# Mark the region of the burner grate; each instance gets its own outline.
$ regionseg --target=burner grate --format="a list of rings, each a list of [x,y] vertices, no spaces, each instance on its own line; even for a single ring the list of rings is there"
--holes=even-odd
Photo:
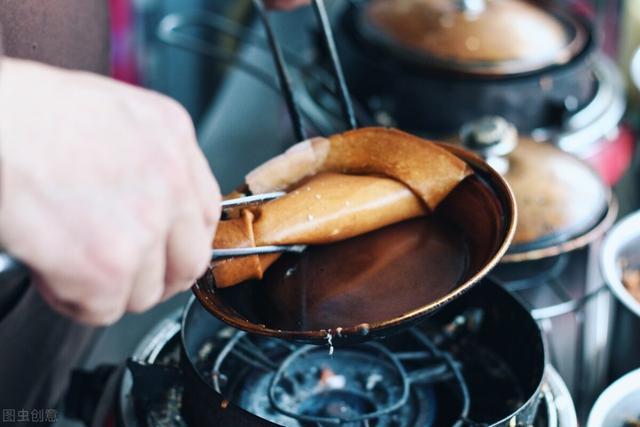
[[[452,425],[457,427],[486,425],[470,421],[471,395],[462,371],[462,363],[439,345],[458,339],[462,335],[479,329],[483,314],[477,310],[470,310],[454,319],[431,338],[421,330],[411,329],[403,335],[403,345],[398,349],[379,343],[367,343],[338,349],[333,355],[324,348],[315,346],[297,346],[283,341],[251,336],[241,331],[234,332],[213,360],[210,375],[214,389],[250,412],[281,425],[294,427],[323,426],[373,427],[428,426],[434,423],[436,409],[434,387],[446,383],[459,393],[460,403],[459,415]]]
[[[272,377],[268,391],[269,400],[277,411],[289,417],[305,423],[323,425],[357,424],[370,425],[370,421],[393,413],[406,403],[409,397],[410,379],[398,358],[379,343],[370,343],[349,349],[342,349],[333,356],[327,356],[325,349],[309,346],[305,346],[293,352],[285,359]]]

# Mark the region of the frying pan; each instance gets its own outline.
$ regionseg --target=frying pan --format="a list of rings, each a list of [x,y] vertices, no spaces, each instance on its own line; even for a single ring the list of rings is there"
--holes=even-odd
[[[442,146],[469,164],[475,173],[461,182],[432,215],[425,217],[422,230],[420,220],[398,224],[369,233],[356,245],[348,240],[334,245],[311,247],[303,255],[286,255],[273,265],[264,277],[278,275],[271,281],[248,281],[228,289],[217,289],[211,268],[192,287],[196,297],[206,310],[231,326],[249,333],[315,344],[337,344],[362,341],[388,336],[411,326],[460,296],[480,281],[499,261],[506,251],[515,233],[516,209],[514,196],[503,178],[475,154],[454,146]],[[253,0],[265,29],[281,87],[298,140],[307,139],[282,53],[261,0]],[[323,0],[313,0],[313,4],[331,65],[345,121],[351,129],[356,127],[353,110]],[[452,270],[455,262],[455,273],[441,275],[446,268]],[[286,280],[291,274],[303,278],[297,281]],[[463,251],[451,250],[456,245]],[[432,275],[437,279],[425,280]]]
[[[412,281],[406,279],[407,273],[421,267],[416,261],[416,252],[423,257],[422,264],[433,267],[432,259],[440,260],[435,264],[450,262],[444,247],[436,245],[424,251],[429,239],[410,245],[416,238],[412,224],[403,223],[371,233],[364,247],[350,248],[348,241],[329,246],[320,246],[307,249],[308,255],[286,255],[270,268],[275,271],[287,271],[289,265],[321,264],[309,267],[318,271],[326,268],[325,275],[331,276],[338,270],[322,263],[337,259],[345,265],[354,264],[365,269],[341,277],[341,282],[333,284],[294,288],[257,280],[248,281],[231,288],[217,289],[211,268],[194,284],[193,291],[206,310],[232,327],[254,334],[317,344],[335,344],[365,341],[374,338],[382,338],[409,327],[426,318],[476,285],[499,261],[506,251],[514,235],[517,216],[514,195],[501,176],[476,155],[458,147],[443,144],[442,146],[469,164],[475,173],[461,182],[431,215],[414,221],[433,221],[433,216],[446,222],[451,238],[462,239],[466,252],[466,260],[458,277],[450,278],[429,288],[424,280]],[[379,256],[390,260],[384,266],[368,275],[367,271]],[[390,280],[375,280],[380,275]]]

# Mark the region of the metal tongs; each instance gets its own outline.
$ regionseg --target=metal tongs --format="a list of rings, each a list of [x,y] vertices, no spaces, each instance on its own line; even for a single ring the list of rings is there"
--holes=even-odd
[[[278,79],[292,123],[294,132],[298,142],[307,139],[307,133],[303,124],[299,105],[296,100],[291,79],[286,66],[282,48],[277,40],[266,9],[263,0],[253,0],[254,5],[263,24],[276,69]],[[339,58],[324,0],[312,0],[312,4],[320,30],[324,47],[331,63],[331,70],[339,97],[342,112],[347,126],[351,129],[357,129],[357,123],[352,102]]]
[[[281,47],[275,36],[267,11],[262,0],[252,0],[264,27],[272,54],[280,85],[292,123],[295,135],[298,141],[307,140],[307,132],[302,122],[302,118],[285,62]],[[331,62],[332,73],[334,77],[344,118],[349,128],[355,129],[357,124],[351,99],[337,52],[324,0],[313,0],[312,4],[320,27],[324,45]],[[261,246],[249,248],[214,249],[212,253],[212,260],[235,257],[286,252],[302,252],[307,247],[303,245],[278,245],[276,246]],[[227,209],[270,201],[282,196],[284,192],[275,192],[229,200],[222,203],[223,211]]]
[[[240,248],[213,249],[211,259],[214,260],[255,255],[261,255],[285,252],[289,252],[300,253],[305,250],[306,245],[270,245],[268,246],[263,246]],[[278,198],[287,193],[281,192],[271,192],[262,194],[243,197],[227,200],[222,202],[223,217],[225,212],[230,209],[264,203]]]

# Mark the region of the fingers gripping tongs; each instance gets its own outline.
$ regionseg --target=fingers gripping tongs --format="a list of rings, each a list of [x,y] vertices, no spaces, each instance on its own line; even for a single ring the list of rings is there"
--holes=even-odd
[[[277,246],[262,246],[247,248],[212,249],[212,260],[244,256],[286,252],[301,252],[307,247],[303,245],[281,245]],[[22,280],[30,275],[29,268],[24,264],[6,252],[0,250],[0,285],[9,282]],[[222,202],[222,206],[223,212],[228,209],[262,203],[275,199],[285,194],[284,192],[275,192],[232,199]]]

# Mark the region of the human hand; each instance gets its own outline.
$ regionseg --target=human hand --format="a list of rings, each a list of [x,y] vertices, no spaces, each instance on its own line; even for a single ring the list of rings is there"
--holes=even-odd
[[[266,6],[272,9],[285,10],[290,10],[310,3],[310,0],[266,0],[265,2]]]
[[[56,310],[83,322],[98,325],[112,323],[127,311],[140,312],[190,286],[209,264],[211,244],[220,213],[220,196],[218,186],[197,144],[192,122],[184,109],[165,96],[87,73],[62,70],[33,62],[3,58],[0,72],[0,245],[29,266],[34,276],[34,282],[46,301]]]

